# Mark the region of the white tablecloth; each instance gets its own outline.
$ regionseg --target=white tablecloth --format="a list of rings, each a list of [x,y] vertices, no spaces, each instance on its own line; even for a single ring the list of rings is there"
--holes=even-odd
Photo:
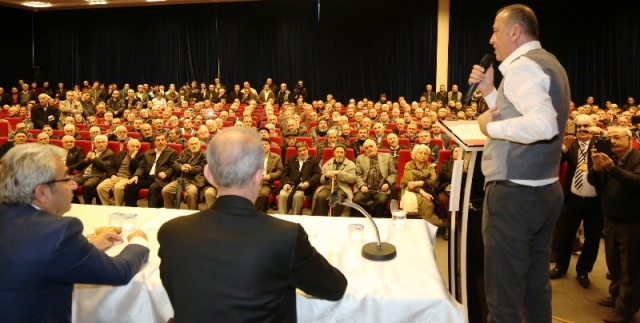
[[[365,224],[365,243],[375,241],[375,233],[366,218],[355,218],[296,216],[276,216],[303,225],[316,249],[345,274],[348,281],[348,288],[342,300],[334,302],[311,298],[299,291],[297,299],[298,322],[466,322],[466,314],[463,307],[450,295],[436,266],[433,246],[436,228],[424,220],[407,220],[404,228],[396,229],[390,225],[390,219],[376,219],[382,241],[392,243],[397,249],[397,257],[390,261],[371,261],[363,258],[360,254],[363,243],[349,242],[347,226],[353,223]],[[136,213],[139,227],[148,234],[150,252],[149,263],[125,286],[76,285],[73,296],[73,322],[165,322],[174,314],[170,302],[161,282],[158,269],[160,261],[157,252],[159,247],[156,237],[159,227],[165,222],[173,218],[193,213],[189,210],[160,209],[79,205],[75,204],[66,215],[78,217],[85,224],[85,233],[90,233],[97,227],[109,225],[108,214],[115,212]],[[118,254],[125,244],[120,244],[109,249],[107,253],[113,255]]]

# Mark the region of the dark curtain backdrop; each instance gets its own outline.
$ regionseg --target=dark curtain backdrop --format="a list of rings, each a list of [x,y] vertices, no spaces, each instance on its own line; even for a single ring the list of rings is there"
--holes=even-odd
[[[598,6],[561,1],[542,0],[544,1],[522,1],[536,11],[540,28],[540,35],[542,46],[557,57],[567,71],[571,87],[572,100],[578,105],[583,104],[588,96],[594,96],[596,102],[603,107],[605,100],[612,100],[620,105],[625,103],[627,96],[634,96],[637,102],[640,95],[640,20],[635,12],[619,2]],[[451,6],[449,77],[450,83],[460,82],[466,88],[470,66],[478,62],[485,53],[493,53],[493,49],[488,43],[492,33],[493,20],[498,9],[513,2],[497,0],[489,1],[454,1]]]
[[[356,0],[350,1],[322,0],[318,18],[318,0],[275,1],[59,11],[43,11],[32,14],[14,10],[27,18],[34,17],[35,61],[44,70],[46,79],[52,82],[62,81],[69,87],[86,79],[121,85],[128,82],[134,86],[139,83],[183,84],[192,80],[211,82],[218,73],[228,87],[247,81],[259,91],[268,76],[278,83],[286,82],[290,88],[300,79],[304,81],[312,99],[325,98],[329,92],[342,101],[361,97],[377,98],[382,92],[393,98],[403,95],[410,99],[417,99],[427,82],[434,82],[436,65],[437,2],[406,0]],[[2,82],[12,84],[25,72],[15,69]],[[31,66],[30,61],[20,63],[28,71]],[[21,52],[30,51],[30,46],[25,46]]]
[[[322,0],[319,23],[317,0],[283,1],[254,2],[127,8],[32,12],[0,6],[0,26],[6,35],[0,63],[0,84],[8,89],[19,79],[32,80],[31,43],[31,19],[35,37],[35,65],[42,67],[46,78],[52,82],[78,83],[85,79],[134,84],[145,82],[182,83],[193,80],[210,82],[218,73],[218,62],[223,82],[229,86],[247,80],[258,90],[267,77],[293,85],[299,79],[303,79],[313,98],[323,98],[330,92],[343,102],[349,98],[376,97],[384,91],[393,99],[402,94],[415,101],[426,83],[435,83],[437,22],[437,0],[354,0],[350,1]],[[591,94],[600,105],[608,98],[621,105],[628,95],[640,96],[640,61],[638,57],[640,43],[640,20],[629,7],[614,4],[603,6],[577,5],[560,1],[527,1],[539,15],[542,46],[556,55],[567,70],[572,88],[572,98],[579,105]],[[499,0],[480,1],[453,0],[451,5],[448,88],[457,83],[463,92],[468,88],[466,84],[470,67],[493,49],[488,43],[496,10],[510,2]]]

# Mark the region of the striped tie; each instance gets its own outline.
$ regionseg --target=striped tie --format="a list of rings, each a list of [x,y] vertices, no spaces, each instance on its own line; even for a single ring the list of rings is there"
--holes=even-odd
[[[583,142],[580,142],[579,145],[580,145],[580,149],[578,157],[578,163],[576,169],[576,171],[574,175],[573,184],[575,188],[578,193],[581,189],[583,184],[583,177],[582,164],[585,163],[586,159],[587,149],[587,143]]]

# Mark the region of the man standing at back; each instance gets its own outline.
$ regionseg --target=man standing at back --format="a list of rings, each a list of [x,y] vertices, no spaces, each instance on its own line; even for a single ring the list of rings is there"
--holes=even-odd
[[[249,321],[272,322],[295,322],[297,318],[296,309],[296,287],[312,296],[329,300],[340,300],[347,287],[346,277],[311,246],[305,231],[299,224],[278,219],[257,211],[254,204],[263,180],[264,154],[259,135],[254,129],[242,127],[230,127],[218,134],[208,146],[207,157],[208,166],[204,169],[205,179],[218,189],[218,198],[211,209],[187,216],[177,218],[165,223],[158,232],[160,267],[160,277],[174,309],[174,317],[177,322],[242,322]]]
[[[548,274],[551,239],[563,202],[562,186],[559,182],[559,170],[565,125],[568,117],[570,90],[566,72],[554,56],[543,49],[538,39],[538,21],[532,9],[523,5],[511,5],[497,11],[490,41],[494,48],[497,60],[503,62],[498,66],[504,77],[498,89],[494,89],[494,68],[474,65],[468,83],[477,83],[490,109],[478,118],[480,129],[488,138],[482,157],[482,170],[485,176],[485,197],[482,228],[484,247],[484,270],[489,322],[551,322],[551,288]]]

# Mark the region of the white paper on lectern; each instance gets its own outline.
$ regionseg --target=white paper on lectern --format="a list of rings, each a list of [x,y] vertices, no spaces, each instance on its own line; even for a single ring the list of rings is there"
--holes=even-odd
[[[481,131],[479,125],[477,121],[464,122],[458,121],[459,122],[446,123],[450,130],[459,138],[463,141],[472,140],[486,140],[487,138]]]
[[[450,199],[449,211],[459,211],[459,203],[462,185],[462,177],[464,164],[464,160],[455,160],[453,164],[453,169],[451,182]]]

